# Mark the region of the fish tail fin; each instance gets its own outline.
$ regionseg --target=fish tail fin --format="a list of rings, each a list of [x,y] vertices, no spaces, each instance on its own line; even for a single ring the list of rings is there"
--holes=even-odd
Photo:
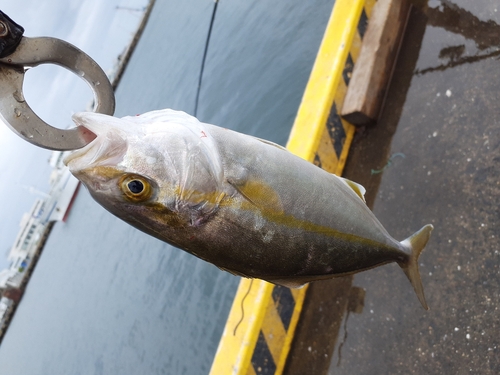
[[[430,223],[402,242],[406,246],[410,248],[411,252],[408,262],[404,264],[400,263],[401,267],[405,273],[413,287],[422,306],[427,310],[429,309],[425,297],[422,283],[419,271],[418,260],[420,254],[425,247],[430,237],[431,233],[434,228]]]

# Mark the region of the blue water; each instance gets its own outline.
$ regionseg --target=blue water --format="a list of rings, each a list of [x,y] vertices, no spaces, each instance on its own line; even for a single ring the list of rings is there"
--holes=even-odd
[[[66,223],[55,226],[13,321],[0,348],[0,374],[205,374],[209,371],[239,279],[211,265],[133,229],[104,211],[82,187]],[[221,0],[215,21],[200,98],[198,117],[202,120],[285,144],[291,127],[333,4],[333,0],[300,2]],[[168,107],[192,113],[201,59],[213,5],[211,1],[162,1],[158,0],[147,27],[117,91],[117,116],[132,114]]]

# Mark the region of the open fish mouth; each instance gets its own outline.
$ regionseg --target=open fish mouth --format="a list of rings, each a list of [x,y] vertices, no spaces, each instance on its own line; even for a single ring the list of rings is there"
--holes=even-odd
[[[122,155],[126,147],[126,141],[124,140],[123,121],[117,121],[118,119],[114,117],[91,112],[78,112],[71,117],[77,126],[82,126],[91,131],[97,136],[87,145],[80,149],[74,151],[64,159],[64,164],[68,166],[71,172],[73,173],[93,165],[102,160],[104,154],[102,151],[112,142],[115,152],[108,153],[106,158],[110,159],[114,162],[120,161],[115,158],[118,154]]]

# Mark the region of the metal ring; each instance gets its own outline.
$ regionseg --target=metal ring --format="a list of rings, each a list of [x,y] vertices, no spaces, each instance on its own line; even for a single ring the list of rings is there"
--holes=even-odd
[[[24,97],[22,89],[25,70],[41,64],[55,64],[63,67],[75,73],[89,84],[94,94],[96,106],[94,111],[105,114],[113,115],[115,107],[115,101],[113,89],[107,76],[97,63],[82,51],[63,40],[45,37],[39,38],[29,38],[23,37],[19,45],[13,53],[6,57],[0,59],[0,114],[5,123],[16,133],[28,142],[43,148],[62,151],[79,149],[91,142],[95,137],[92,132],[80,126],[75,128],[65,130],[52,127],[37,116],[29,106]]]

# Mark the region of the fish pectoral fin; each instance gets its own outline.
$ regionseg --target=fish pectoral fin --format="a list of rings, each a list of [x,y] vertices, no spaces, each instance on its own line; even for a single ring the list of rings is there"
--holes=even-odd
[[[364,196],[364,195],[366,192],[366,190],[362,185],[342,177],[336,176],[337,177],[340,179],[356,193],[363,201],[364,202],[366,203]]]
[[[216,191],[210,192],[198,192],[190,191],[192,192],[180,194],[180,198],[176,203],[175,207],[176,207],[175,211],[189,223],[193,226],[198,226],[204,223],[213,215],[218,211],[221,201],[225,198],[225,193]]]
[[[284,212],[283,206],[280,198],[276,191],[271,187],[263,182],[256,180],[228,180],[226,181],[237,190],[247,201],[260,210],[267,211],[271,211],[275,214],[280,214]]]

